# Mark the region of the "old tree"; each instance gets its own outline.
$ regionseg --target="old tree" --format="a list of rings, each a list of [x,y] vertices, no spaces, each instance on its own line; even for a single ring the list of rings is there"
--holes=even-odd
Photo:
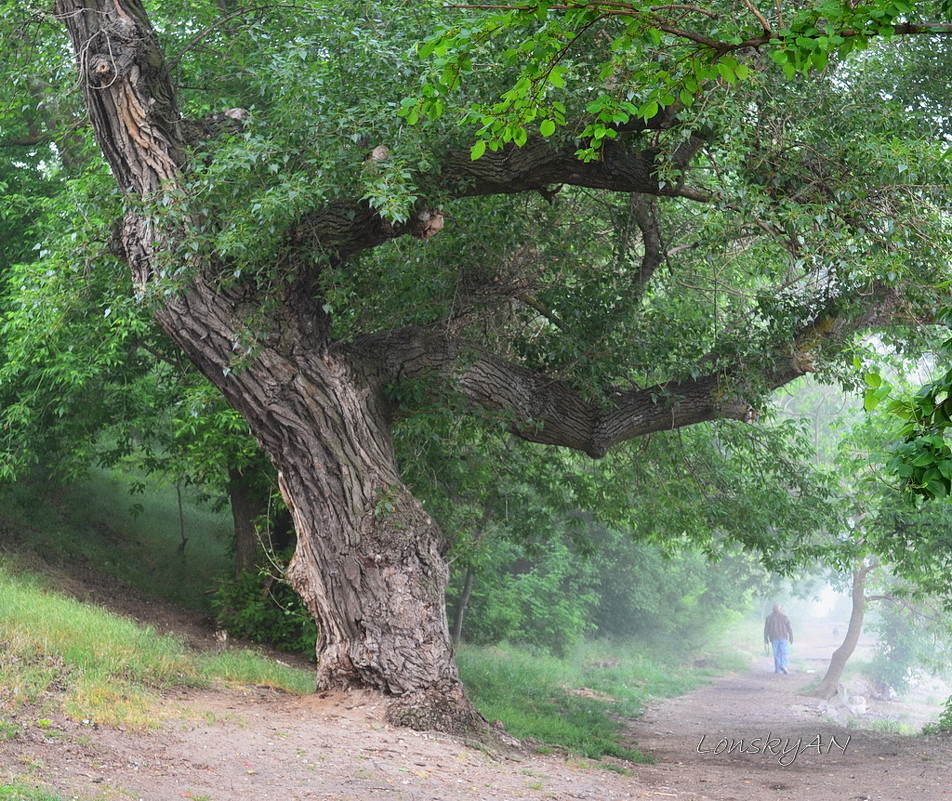
[[[702,6],[577,2],[488,9],[358,2],[241,5],[228,1],[61,0],[27,19],[21,3],[4,7],[8,52],[19,52],[16,87],[30,128],[48,133],[65,170],[96,174],[86,134],[91,129],[120,194],[93,179],[79,215],[123,205],[97,252],[101,263],[125,262],[135,297],[242,416],[275,467],[299,537],[289,577],[320,625],[318,688],[365,687],[391,695],[394,722],[456,730],[480,725],[460,685],[446,628],[444,534],[401,478],[393,445],[393,425],[413,415],[484,413],[522,439],[602,457],[614,446],[646,435],[714,420],[756,421],[767,393],[803,374],[856,361],[856,333],[930,319],[946,269],[944,118],[935,105],[948,29],[941,6],[900,2],[714,2]],[[903,73],[886,68],[897,55],[918,66]],[[73,47],[71,61],[54,35],[65,28]],[[88,125],[69,97],[81,88]],[[24,69],[34,50],[44,58]]]

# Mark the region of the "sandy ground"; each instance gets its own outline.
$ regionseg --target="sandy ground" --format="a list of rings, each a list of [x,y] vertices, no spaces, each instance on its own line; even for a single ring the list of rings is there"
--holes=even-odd
[[[641,718],[627,723],[632,740],[655,759],[655,765],[615,765],[618,771],[581,759],[522,752],[491,753],[443,736],[396,729],[386,724],[374,695],[361,694],[294,697],[265,688],[176,692],[163,701],[160,727],[147,733],[129,732],[59,719],[41,727],[19,719],[20,735],[0,743],[0,780],[14,778],[54,790],[66,799],[168,801],[172,799],[290,801],[505,799],[675,799],[681,801],[840,801],[844,800],[935,801],[952,797],[952,737],[906,737],[862,729],[878,718],[898,717],[896,702],[871,702],[872,713],[860,716],[797,694],[826,660],[836,643],[819,637],[794,649],[792,676],[774,676],[769,657],[758,657],[746,673],[734,675],[683,697],[657,703]],[[166,630],[184,632],[198,648],[212,644],[209,630],[152,598],[86,586],[76,593],[111,605]]]

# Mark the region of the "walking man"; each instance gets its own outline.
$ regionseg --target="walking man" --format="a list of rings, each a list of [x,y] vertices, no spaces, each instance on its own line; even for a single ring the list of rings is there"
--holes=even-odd
[[[772,644],[775,670],[775,674],[787,674],[789,647],[793,642],[793,632],[789,618],[783,614],[780,604],[776,604],[773,608],[773,612],[766,618],[764,632],[764,642]]]

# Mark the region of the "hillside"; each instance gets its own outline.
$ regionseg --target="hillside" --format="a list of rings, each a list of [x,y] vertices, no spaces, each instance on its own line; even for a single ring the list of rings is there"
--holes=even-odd
[[[885,796],[894,800],[935,798],[952,759],[948,736],[918,738],[882,732],[900,709],[883,702],[871,715],[833,722],[838,710],[796,694],[825,663],[835,644],[827,629],[809,625],[795,652],[796,675],[776,678],[759,655],[747,669],[676,699],[654,701],[643,716],[624,718],[624,744],[641,748],[657,761],[650,766],[602,756],[598,761],[525,747],[501,753],[444,736],[393,728],[384,722],[378,699],[370,694],[296,694],[271,681],[231,678],[171,683],[142,704],[144,723],[111,725],[64,712],[63,698],[76,673],[52,648],[17,651],[14,634],[1,638],[0,657],[6,676],[26,675],[37,666],[54,678],[25,704],[9,678],[0,698],[0,798],[40,801],[185,798],[226,801],[237,798],[334,800],[355,799],[604,799],[671,798],[683,801],[724,801],[741,798],[810,799],[814,801]],[[178,658],[198,663],[221,656],[212,616],[148,593],[92,566],[89,558],[65,559],[63,553],[11,548],[44,541],[39,531],[26,529],[23,518],[7,517],[0,521],[10,567],[44,575],[43,586],[147,627],[138,635],[154,641],[167,634],[184,649]],[[779,738],[785,743],[812,743],[819,737],[827,750],[805,748],[790,761],[748,745],[757,737]],[[299,686],[306,687],[313,668],[305,659],[273,654],[269,658],[295,667]],[[41,511],[37,502],[36,517],[69,521],[69,504]],[[746,741],[748,753],[726,753],[719,742]],[[110,540],[109,527],[99,521],[95,530]],[[498,649],[494,656],[501,664],[512,657]],[[130,702],[117,687],[117,704]],[[241,643],[233,643],[228,652],[238,655]],[[833,741],[847,746],[830,750]]]

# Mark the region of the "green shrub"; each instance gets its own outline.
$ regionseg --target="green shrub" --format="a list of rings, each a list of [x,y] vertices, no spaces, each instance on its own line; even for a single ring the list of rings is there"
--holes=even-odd
[[[886,604],[877,610],[879,614],[870,624],[870,629],[880,636],[870,665],[871,677],[891,687],[901,694],[907,691],[911,682],[917,674],[931,667],[938,668],[942,666],[932,664],[936,650],[936,640],[925,619],[909,612],[906,606]]]
[[[535,548],[530,555],[520,544],[503,540],[484,558],[483,570],[476,576],[464,623],[463,640],[478,645],[489,645],[505,641],[531,646],[562,657],[577,646],[592,629],[591,610],[597,600],[590,565],[575,555],[565,543],[555,540]],[[450,595],[450,603],[455,602],[455,589]]]
[[[221,582],[215,591],[213,601],[218,624],[233,636],[272,646],[281,650],[313,655],[316,647],[317,627],[298,596],[287,583],[264,575],[260,571],[248,570],[233,580]]]
[[[923,734],[936,734],[942,732],[952,732],[952,696],[946,701],[944,709],[935,723],[927,724],[923,729]]]

